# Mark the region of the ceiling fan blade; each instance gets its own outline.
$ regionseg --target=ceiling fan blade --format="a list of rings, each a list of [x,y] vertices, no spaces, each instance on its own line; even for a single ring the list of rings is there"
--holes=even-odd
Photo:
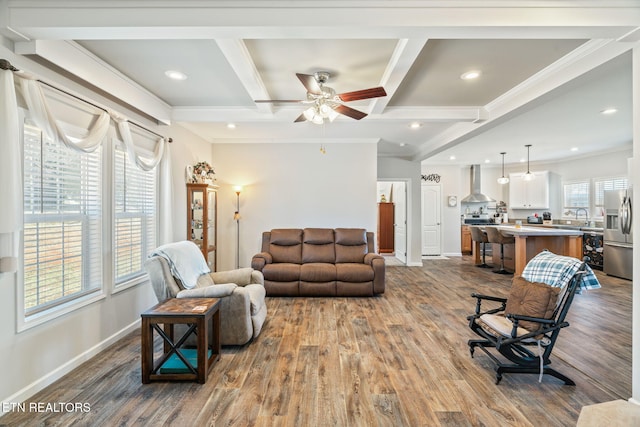
[[[344,93],[337,95],[342,102],[346,102],[358,100],[367,99],[386,96],[386,92],[383,87],[377,87],[373,88]]]
[[[305,116],[304,117],[304,113],[301,114],[301,115],[296,118],[296,120],[294,120],[294,123],[302,122],[307,120]]]
[[[315,77],[315,76],[306,74],[296,73],[296,75],[307,90],[307,91],[316,95],[321,95],[322,91]]]
[[[357,120],[359,120],[367,116],[367,114],[344,105],[339,104],[337,105],[332,107],[335,111],[339,113]]]
[[[302,100],[254,100],[255,103],[300,103],[305,102]]]

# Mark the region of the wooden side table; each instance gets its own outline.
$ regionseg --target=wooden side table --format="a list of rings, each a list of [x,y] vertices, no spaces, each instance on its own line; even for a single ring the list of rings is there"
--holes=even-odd
[[[219,360],[221,351],[220,334],[220,315],[219,310],[220,298],[173,298],[160,303],[141,314],[142,321],[141,342],[141,357],[142,383],[146,384],[156,380],[195,381],[204,385],[207,376],[215,363]],[[197,338],[196,352],[197,356],[197,363],[190,362],[185,354],[185,350],[182,346],[191,334],[195,334]],[[155,330],[163,339],[163,354],[154,362],[153,342]],[[183,369],[163,371],[163,366],[171,357],[179,359],[182,363]],[[174,324],[186,324],[189,328],[179,339],[174,339]],[[209,334],[211,330],[214,342],[209,342]],[[158,325],[163,323],[163,329]]]

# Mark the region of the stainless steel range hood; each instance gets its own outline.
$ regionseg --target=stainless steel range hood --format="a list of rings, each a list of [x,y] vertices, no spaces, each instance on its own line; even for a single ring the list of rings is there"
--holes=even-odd
[[[481,193],[481,172],[480,165],[472,165],[470,169],[470,194],[461,200],[461,202],[466,203],[474,203],[491,202],[495,202],[495,200]]]

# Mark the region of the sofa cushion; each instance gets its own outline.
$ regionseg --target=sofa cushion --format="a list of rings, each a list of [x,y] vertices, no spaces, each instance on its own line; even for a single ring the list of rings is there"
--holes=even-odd
[[[316,245],[325,244],[334,244],[334,230],[325,228],[305,228],[303,231],[303,243],[316,244]]]
[[[335,263],[335,255],[334,234],[333,229],[308,228],[303,231],[302,263]]]
[[[365,282],[372,281],[374,277],[374,272],[370,265],[355,263],[342,263],[340,264],[336,264],[336,278],[338,281],[349,282]]]
[[[295,281],[299,280],[300,276],[300,270],[301,266],[299,264],[287,263],[279,263],[275,264],[269,264],[265,266],[262,272],[264,276],[265,280],[274,281],[283,281],[281,282]]]
[[[337,244],[349,246],[362,245],[366,245],[367,241],[366,234],[366,230],[357,228],[336,228],[335,231],[335,243]]]
[[[366,229],[349,229],[339,228],[335,230],[335,236],[336,242],[335,246],[336,256],[336,263],[363,263],[367,250]]]
[[[328,263],[307,263],[300,266],[300,281],[319,282],[327,282],[336,280],[336,265]]]
[[[293,263],[300,264],[302,261],[302,229],[275,229],[271,231],[271,238],[269,247],[269,251],[272,255],[273,263]]]
[[[547,285],[543,283],[534,282],[530,282],[519,276],[513,278],[512,284],[505,308],[505,315],[512,314],[548,319],[552,317],[557,301],[560,288]],[[521,320],[518,325],[530,331],[536,331],[542,326],[540,323]]]

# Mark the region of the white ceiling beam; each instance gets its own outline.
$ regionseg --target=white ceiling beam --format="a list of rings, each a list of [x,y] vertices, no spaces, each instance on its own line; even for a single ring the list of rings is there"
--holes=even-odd
[[[265,86],[246,46],[243,40],[239,39],[217,39],[216,42],[218,46],[234,71],[252,100],[263,99],[269,99],[270,96]],[[257,103],[256,106],[261,113],[273,113],[273,104]]]
[[[453,8],[450,1],[325,1],[319,7],[315,1],[280,2],[248,1],[165,1],[161,2],[117,1],[76,2],[48,0],[33,0],[21,2],[7,2],[5,26],[34,39],[165,39],[169,34],[172,39],[215,38],[239,39],[246,38],[323,38],[328,35],[343,38],[530,38],[619,38],[632,31],[640,20],[640,10],[636,1],[624,0],[603,2],[575,1],[487,1],[480,4],[477,0],[457,1]]]
[[[71,41],[49,40],[39,40],[28,42],[16,42],[15,47],[16,53],[24,55],[35,55],[48,61],[108,93],[162,123],[169,124],[171,116],[171,107],[159,98],[121,73],[117,70],[76,43]]]
[[[275,122],[291,122],[300,112],[300,106],[285,106],[274,109],[273,115],[266,115],[258,110],[241,107],[173,107],[172,120],[183,122],[235,122],[239,123],[244,122],[264,121]],[[485,109],[481,107],[435,107],[388,107],[383,114],[372,114],[364,120],[378,121],[393,121],[418,121],[422,123],[433,122],[480,122],[486,120],[488,115]]]
[[[380,85],[384,87],[387,93],[387,97],[372,99],[370,106],[370,114],[379,114],[383,112],[391,99],[409,71],[411,67],[429,39],[421,38],[423,39],[400,39],[397,44],[381,80]]]

